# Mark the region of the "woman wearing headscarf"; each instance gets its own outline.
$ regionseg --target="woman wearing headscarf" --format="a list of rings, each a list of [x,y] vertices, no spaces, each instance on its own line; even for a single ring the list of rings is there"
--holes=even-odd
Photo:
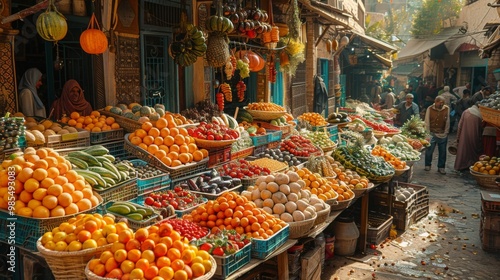
[[[41,71],[36,68],[29,68],[24,74],[21,79],[18,87],[19,93],[19,97],[20,109],[22,113],[26,116],[33,116],[45,118],[46,116],[46,111],[45,107],[38,94],[37,90],[42,84],[42,75]]]
[[[77,112],[83,116],[87,116],[91,114],[92,110],[90,103],[86,101],[84,95],[83,90],[77,81],[73,79],[69,79],[65,84],[60,98],[54,101],[52,106],[54,119],[59,120],[65,115],[69,117],[72,112]]]

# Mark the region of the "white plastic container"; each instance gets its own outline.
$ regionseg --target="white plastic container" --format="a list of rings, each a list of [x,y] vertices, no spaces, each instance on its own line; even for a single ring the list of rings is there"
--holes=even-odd
[[[356,250],[357,245],[357,241],[360,234],[358,229],[352,218],[348,217],[339,217],[334,221],[335,247],[335,254],[342,256],[350,256],[354,254]]]

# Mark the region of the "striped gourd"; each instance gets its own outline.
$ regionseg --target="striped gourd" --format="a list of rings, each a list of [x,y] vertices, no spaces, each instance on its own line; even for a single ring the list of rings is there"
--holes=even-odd
[[[36,22],[36,28],[38,33],[44,40],[51,41],[59,41],[65,37],[68,29],[67,23],[65,17],[60,13],[57,10],[53,4],[51,4],[46,11],[39,15]]]

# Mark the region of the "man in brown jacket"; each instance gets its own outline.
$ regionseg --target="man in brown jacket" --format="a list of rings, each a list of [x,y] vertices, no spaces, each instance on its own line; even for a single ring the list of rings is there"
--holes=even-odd
[[[438,172],[443,175],[446,174],[445,168],[447,148],[447,143],[450,126],[450,108],[445,105],[445,99],[441,96],[437,96],[435,99],[434,104],[427,108],[425,116],[425,121],[426,131],[431,135],[430,145],[427,149],[425,155],[425,170],[428,171],[431,169],[432,158],[436,145],[438,146]]]

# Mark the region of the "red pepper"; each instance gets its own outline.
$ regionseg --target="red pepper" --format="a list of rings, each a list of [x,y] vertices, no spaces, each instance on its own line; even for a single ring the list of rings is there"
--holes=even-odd
[[[212,255],[219,256],[224,256],[224,251],[222,247],[217,247],[213,249],[212,254]]]
[[[202,250],[209,252],[213,249],[213,245],[209,243],[205,243],[201,245],[199,249]]]
[[[219,91],[216,95],[216,99],[219,110],[222,111],[224,110],[224,95],[223,93]]]

